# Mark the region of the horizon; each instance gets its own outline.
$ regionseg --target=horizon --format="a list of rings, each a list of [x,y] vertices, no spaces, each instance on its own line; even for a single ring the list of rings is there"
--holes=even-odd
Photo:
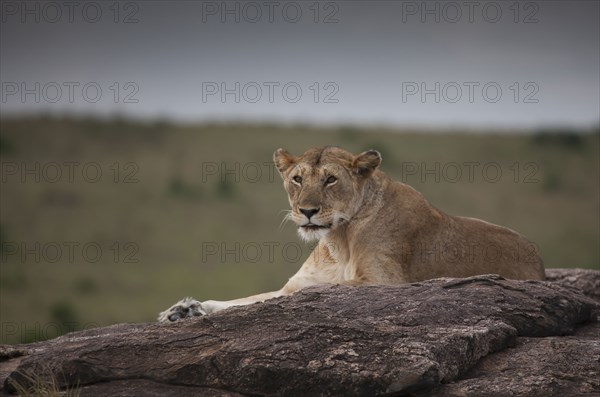
[[[463,128],[485,131],[487,127],[505,129],[588,128],[600,125],[600,2],[562,0],[547,2],[482,1],[471,10],[465,3],[432,1],[420,2],[282,2],[269,19],[262,3],[173,1],[166,8],[162,2],[126,2],[115,8],[104,2],[86,2],[70,14],[66,2],[3,2],[0,42],[1,96],[1,115],[52,113],[91,114],[108,117],[116,113],[139,119],[165,118],[183,122],[223,121],[334,125],[385,125],[394,127]],[[83,9],[99,11],[98,18],[83,13]],[[299,11],[298,18],[291,18],[291,10]]]

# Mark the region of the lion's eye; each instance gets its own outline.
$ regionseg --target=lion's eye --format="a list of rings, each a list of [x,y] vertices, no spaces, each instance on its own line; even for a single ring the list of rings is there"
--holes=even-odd
[[[337,180],[338,179],[334,176],[329,176],[326,181],[326,185],[329,185],[335,183]]]
[[[303,183],[302,182],[302,177],[300,176],[295,176],[293,177],[293,181],[294,181],[299,184]]]

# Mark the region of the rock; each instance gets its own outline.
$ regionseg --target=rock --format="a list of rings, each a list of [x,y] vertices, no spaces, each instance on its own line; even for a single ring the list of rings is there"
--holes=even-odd
[[[80,397],[93,396],[130,397],[196,397],[200,396],[205,397],[244,397],[242,394],[221,390],[209,388],[195,387],[160,383],[149,380],[139,379],[133,379],[129,380],[118,380],[105,383],[99,383],[87,386],[81,389]]]
[[[446,397],[457,396],[466,397],[511,396],[531,397],[544,396],[569,396],[600,395],[600,323],[594,322],[580,326],[572,336],[538,338],[518,337],[516,346],[486,357],[457,381],[442,386],[426,395],[434,397]],[[585,269],[546,269],[547,281],[578,291],[600,302],[600,271]]]
[[[436,391],[425,394],[432,397],[455,397],[518,396],[522,397],[600,395],[600,324],[595,323],[583,327],[585,331],[579,331],[573,336],[536,338],[526,337],[518,337],[515,346],[486,357],[457,381],[441,386]]]
[[[307,288],[293,295],[171,324],[124,324],[73,333],[45,342],[13,347],[12,357],[0,363],[0,373],[15,360],[20,360],[5,381],[5,390],[12,391],[11,384],[29,385],[27,374],[48,374],[62,387],[80,385],[80,396],[108,395],[117,396],[159,395],[182,397],[196,395],[221,396],[312,396],[435,395],[439,396],[566,395],[600,392],[598,359],[599,343],[597,318],[600,304],[575,290],[565,276],[556,282],[510,281],[493,274],[462,279],[441,279],[398,286],[324,286]]]
[[[566,287],[573,288],[600,302],[600,271],[589,269],[546,269],[546,280]]]

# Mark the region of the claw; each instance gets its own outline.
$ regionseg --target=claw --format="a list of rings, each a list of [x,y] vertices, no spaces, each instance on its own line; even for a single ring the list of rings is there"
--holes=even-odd
[[[205,315],[206,311],[202,307],[201,303],[189,297],[187,297],[182,300],[174,305],[170,308],[165,311],[161,312],[158,317],[158,322],[173,322],[184,318]]]

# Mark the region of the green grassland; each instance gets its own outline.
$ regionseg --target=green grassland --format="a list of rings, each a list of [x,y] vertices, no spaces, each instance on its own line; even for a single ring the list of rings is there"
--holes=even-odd
[[[228,299],[279,288],[298,268],[311,249],[298,238],[292,223],[279,226],[289,205],[280,180],[270,163],[274,149],[284,147],[296,155],[313,146],[337,145],[356,152],[372,148],[382,152],[384,172],[419,189],[432,204],[450,214],[482,218],[520,231],[538,245],[547,267],[599,267],[599,132],[520,134],[398,131],[377,129],[260,125],[178,125],[165,122],[146,124],[121,120],[105,121],[82,119],[38,118],[1,121],[0,157],[2,165],[0,236],[2,243],[0,270],[1,343],[15,343],[47,338],[66,331],[120,322],[154,321],[157,313],[186,295],[201,299]]]

